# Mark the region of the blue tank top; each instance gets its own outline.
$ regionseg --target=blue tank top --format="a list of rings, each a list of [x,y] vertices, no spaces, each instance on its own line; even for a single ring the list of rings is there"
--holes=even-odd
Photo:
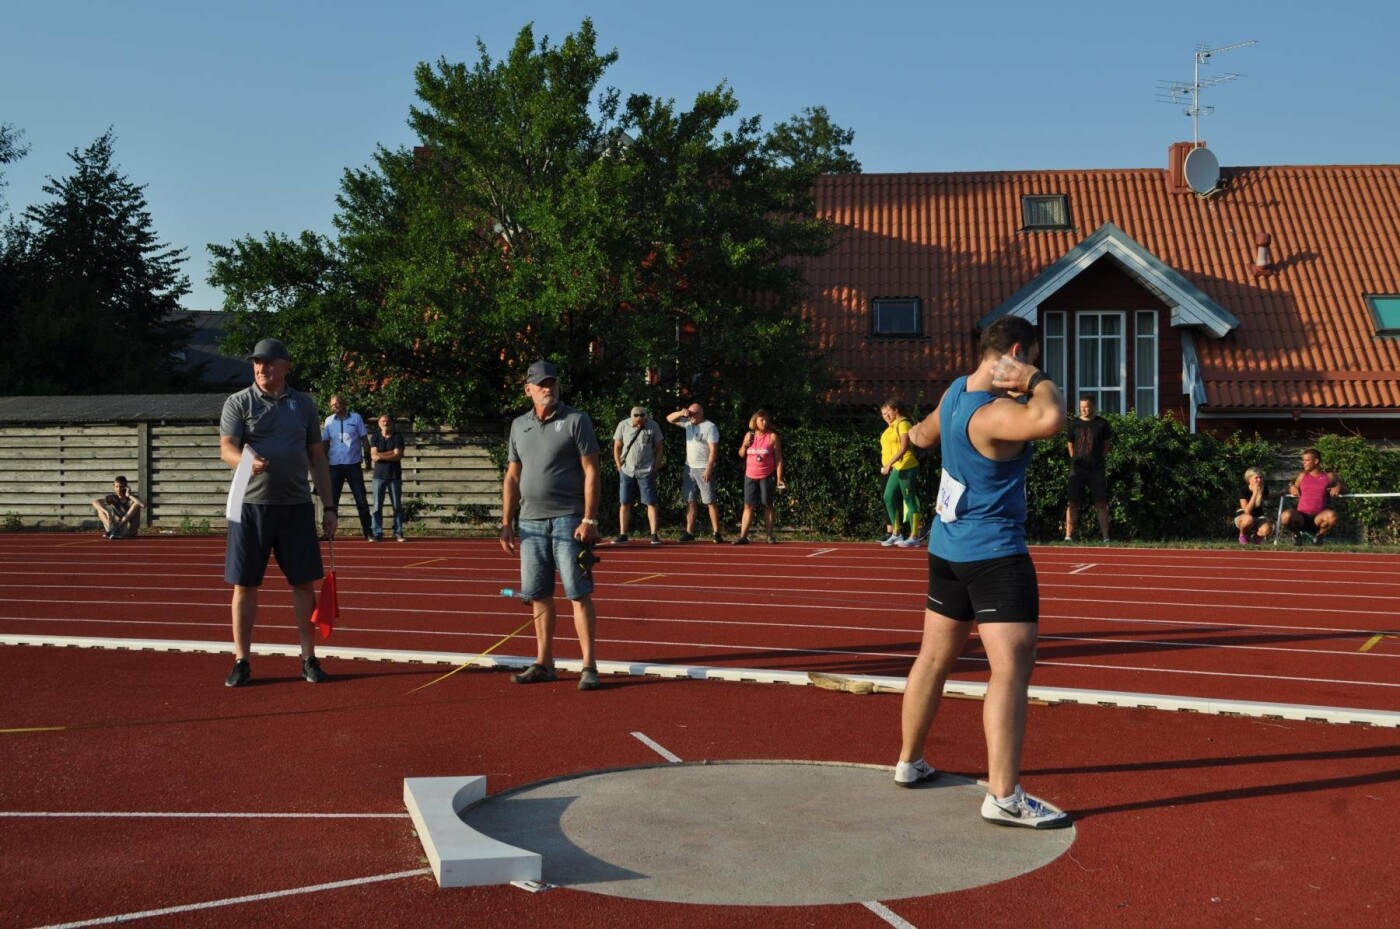
[[[968,562],[1008,556],[1027,552],[1024,527],[1027,513],[1025,476],[1033,453],[1032,443],[1028,442],[1021,454],[1007,461],[995,461],[984,456],[974,447],[968,435],[968,424],[976,411],[997,397],[989,391],[967,391],[964,375],[953,382],[940,408],[942,465],[945,472],[966,487],[953,509],[958,519],[950,523],[935,515],[929,546],[930,553],[951,562]]]

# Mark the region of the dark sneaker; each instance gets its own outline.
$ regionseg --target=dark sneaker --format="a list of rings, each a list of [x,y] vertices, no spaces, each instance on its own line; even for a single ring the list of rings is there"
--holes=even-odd
[[[749,545],[749,539],[745,536],[740,536],[734,540],[732,544],[737,545]],[[720,541],[720,537],[718,535],[714,538],[716,542]]]
[[[1312,545],[1316,546],[1321,546],[1325,543],[1323,537],[1321,535],[1313,537]]]
[[[1018,785],[1014,794],[1003,800],[995,799],[989,792],[985,797],[980,812],[985,821],[998,825],[1043,829],[1063,828],[1071,825],[1072,820],[1068,813],[1056,810],[1026,795]]]
[[[1295,536],[1294,542],[1295,546],[1301,546],[1307,544],[1315,544],[1315,541],[1311,535],[1305,532],[1298,532]]]
[[[722,544],[724,541],[722,534],[716,532],[713,536],[713,542],[716,544]]]
[[[679,537],[679,542],[686,543],[695,541],[695,537],[690,531],[685,531]]]
[[[922,758],[913,762],[899,762],[895,767],[894,779],[897,786],[908,788],[913,788],[921,783],[937,779],[941,774]]]
[[[586,691],[599,689],[601,685],[597,671],[595,667],[590,666],[583,669],[578,684],[579,691]]]
[[[312,657],[304,659],[303,664],[303,677],[307,682],[315,684],[326,682],[329,676],[323,671],[317,658]]]
[[[529,684],[555,681],[557,677],[555,669],[551,666],[546,666],[535,663],[529,666],[525,671],[512,675],[511,679],[514,684]]]
[[[404,536],[400,534],[395,536],[395,541],[401,543],[406,541]]]
[[[612,544],[617,545],[624,545],[629,543],[629,539],[627,534],[620,534],[613,539]]]
[[[767,544],[777,544],[777,540],[775,536],[771,534],[767,536]]]
[[[654,545],[658,545],[662,544],[661,537],[657,534],[652,534],[650,538],[650,544]]]
[[[241,687],[248,683],[251,675],[249,661],[246,659],[237,659],[234,664],[233,668],[225,680],[225,687]]]
[[[377,537],[371,535],[364,537],[366,542],[371,543],[376,543],[381,540]]]

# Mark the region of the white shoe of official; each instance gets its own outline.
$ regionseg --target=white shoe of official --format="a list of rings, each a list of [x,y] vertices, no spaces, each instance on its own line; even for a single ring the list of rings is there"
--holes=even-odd
[[[913,762],[898,762],[895,767],[895,782],[897,786],[908,788],[914,787],[921,783],[935,779],[940,776],[939,772],[927,763],[923,758]]]
[[[1026,795],[1019,785],[1010,797],[998,801],[990,792],[985,796],[981,810],[982,819],[997,825],[1015,826],[1039,829],[1063,828],[1071,825],[1072,819],[1069,814],[1055,809]]]

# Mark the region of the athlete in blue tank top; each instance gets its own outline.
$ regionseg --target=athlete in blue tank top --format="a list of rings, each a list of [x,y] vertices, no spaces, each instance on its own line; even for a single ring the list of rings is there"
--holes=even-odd
[[[1060,390],[1032,365],[1038,351],[1035,330],[1027,320],[1010,316],[997,319],[982,335],[977,370],[954,381],[934,412],[909,432],[911,444],[923,448],[942,443],[942,471],[929,550],[929,580],[922,644],[907,681],[902,708],[902,744],[895,782],[908,788],[935,777],[938,772],[923,759],[924,747],[948,677],[964,648],[975,623],[991,670],[983,709],[987,748],[988,791],[981,808],[983,820],[998,825],[1056,829],[1071,824],[1069,815],[1023,793],[1019,780],[1029,682],[1035,659],[1039,602],[1037,578],[1025,543],[1026,493],[1025,476],[1035,439],[1059,436],[1065,420],[1064,401]]]

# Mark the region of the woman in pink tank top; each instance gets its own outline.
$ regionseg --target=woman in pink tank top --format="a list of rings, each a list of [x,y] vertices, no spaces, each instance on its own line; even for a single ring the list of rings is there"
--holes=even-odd
[[[775,543],[774,526],[774,502],[776,492],[785,488],[781,439],[771,428],[768,414],[763,410],[758,410],[750,418],[749,427],[738,453],[745,462],[744,505],[739,536],[733,544],[744,545],[749,543],[748,535],[756,508],[761,505],[764,509],[768,543]]]

